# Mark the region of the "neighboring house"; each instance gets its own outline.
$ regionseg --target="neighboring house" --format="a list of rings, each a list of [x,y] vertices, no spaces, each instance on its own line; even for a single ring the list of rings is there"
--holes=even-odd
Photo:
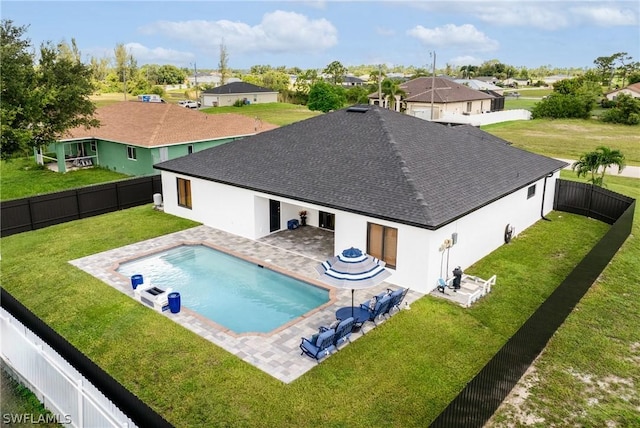
[[[467,267],[505,243],[505,230],[513,227],[518,234],[552,210],[556,180],[566,163],[513,147],[507,142],[472,126],[450,127],[374,106],[362,105],[336,111],[203,151],[194,155],[156,164],[162,176],[164,210],[168,213],[251,239],[256,239],[287,228],[289,219],[297,219],[300,211],[307,210],[307,225],[334,230],[334,254],[353,246],[383,260],[393,273],[388,282],[425,293],[435,288],[438,277],[446,277],[456,265]],[[449,249],[441,248],[449,239],[456,243]]]
[[[189,85],[194,86],[197,84],[198,86],[207,85],[219,86],[221,83],[221,75],[218,73],[198,73],[188,76],[187,79]],[[233,77],[227,77],[226,82],[227,83],[239,82],[241,79]]]
[[[71,129],[64,138],[50,146],[48,150],[56,153],[58,172],[65,172],[74,167],[99,166],[130,175],[144,175],[157,174],[153,167],[155,163],[182,156],[277,127],[270,124],[258,122],[253,118],[235,114],[209,114],[168,103],[149,103],[134,101],[124,101],[96,109],[96,117],[101,123],[101,127],[86,129],[82,127]]]
[[[617,89],[610,92],[605,95],[608,100],[612,101],[616,99],[619,94],[623,93],[628,95],[634,98],[640,98],[640,82],[638,82],[627,86],[623,88]]]
[[[432,119],[436,121],[447,115],[473,115],[502,110],[504,103],[498,102],[503,99],[499,96],[475,90],[444,77],[420,77],[403,83],[399,86],[405,93],[396,97],[395,108],[396,112],[404,109],[406,114],[426,119]],[[376,104],[378,100],[378,93],[369,95],[370,104]],[[389,100],[385,98],[383,107],[389,106]],[[433,116],[431,111],[433,105]]]
[[[502,81],[503,86],[515,88],[530,85],[530,81],[529,79],[509,78]]]
[[[231,106],[239,100],[249,104],[253,104],[274,103],[278,101],[278,92],[246,82],[233,82],[212,89],[208,89],[202,92],[202,105],[206,107],[215,106]]]
[[[461,84],[475,90],[482,91],[491,91],[502,96],[504,93],[504,88],[501,87],[489,82],[476,79],[453,79],[454,82]]]
[[[341,84],[341,85],[345,87],[362,86],[366,85],[366,81],[358,77],[352,76],[344,76],[343,80]]]

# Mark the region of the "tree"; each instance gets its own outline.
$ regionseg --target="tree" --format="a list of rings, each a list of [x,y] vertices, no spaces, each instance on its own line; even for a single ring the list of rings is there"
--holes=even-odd
[[[618,166],[619,173],[625,168],[625,157],[619,150],[610,148],[606,146],[598,146],[595,151],[583,154],[578,160],[572,164],[572,169],[577,172],[578,177],[590,175],[589,181],[594,185],[603,186],[604,182],[604,177],[607,169],[613,165]],[[598,170],[600,175],[598,176]]]
[[[4,160],[18,153],[28,153],[29,149],[53,142],[61,137],[68,129],[78,126],[94,127],[98,125],[98,121],[92,117],[96,108],[89,98],[93,91],[91,80],[91,68],[81,63],[79,53],[73,40],[71,46],[64,43],[55,46],[51,43],[41,44],[39,65],[35,68],[29,40],[24,38],[26,27],[16,27],[10,20],[3,20],[0,33],[1,45],[1,94],[0,100],[1,122],[1,139],[0,154]]]
[[[224,43],[224,38],[220,45],[220,55],[219,59],[218,68],[220,75],[220,84],[223,85],[225,84],[230,74],[230,71],[228,67],[228,61],[229,57],[228,54],[227,49]]]
[[[532,110],[532,118],[574,118],[587,119],[590,117],[591,107],[585,103],[585,101],[578,96],[553,93],[546,98],[535,104]]]
[[[613,123],[618,123],[630,125],[636,125],[640,124],[640,99],[636,99],[629,95],[624,93],[619,93],[614,102],[614,107],[607,110],[601,117],[604,122]]]
[[[576,172],[578,177],[586,177],[588,173],[592,177],[588,181],[595,185],[601,185],[599,178],[595,176],[600,165],[598,155],[598,153],[594,152],[590,152],[582,155],[580,157],[577,161],[572,164],[572,170]]]
[[[405,93],[400,87],[400,83],[396,80],[387,78],[382,81],[382,86],[381,90],[384,95],[389,97],[389,108],[393,110],[395,106],[396,101],[396,96],[400,95],[404,95]]]
[[[313,111],[317,111],[328,112],[332,110],[336,110],[342,108],[346,103],[346,97],[344,88],[333,85],[327,82],[319,81],[312,85],[309,92],[308,108]]]
[[[31,136],[30,124],[32,123],[30,117],[33,109],[31,91],[35,84],[35,71],[33,65],[33,55],[29,52],[31,44],[29,39],[23,38],[28,28],[24,26],[16,27],[11,20],[2,20],[0,28],[0,129],[0,156],[5,159],[27,147]]]
[[[618,174],[624,169],[625,165],[625,157],[623,153],[616,149],[612,149],[606,146],[600,146],[595,150],[598,154],[599,161],[599,165],[601,169],[600,184],[603,185],[604,178],[606,169],[615,164],[618,168]]]
[[[347,68],[342,65],[339,61],[333,61],[323,70],[323,74],[329,75],[329,81],[335,85],[342,83],[347,72]]]
[[[41,44],[39,65],[36,71],[36,84],[32,92],[33,99],[31,103],[37,107],[37,111],[31,112],[32,137],[31,144],[34,148],[52,143],[62,137],[67,130],[80,126],[88,128],[100,126],[98,120],[94,118],[95,106],[89,97],[95,91],[91,81],[91,68],[80,61],[79,57],[70,57],[65,54],[64,43],[57,46],[50,43]]]
[[[156,82],[149,81],[152,83],[163,85],[168,85],[179,84],[184,83],[186,77],[186,73],[182,70],[175,66],[171,65],[163,65],[156,69],[157,77]]]

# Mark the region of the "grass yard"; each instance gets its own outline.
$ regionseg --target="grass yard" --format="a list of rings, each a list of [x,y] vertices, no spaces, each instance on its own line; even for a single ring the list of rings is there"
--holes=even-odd
[[[281,126],[287,125],[296,122],[316,116],[321,115],[321,112],[311,111],[305,106],[285,103],[268,103],[266,104],[252,104],[239,107],[213,107],[201,109],[203,112],[211,114],[230,113],[242,114],[251,117],[256,117],[265,122]]]
[[[36,164],[32,158],[17,158],[9,161],[0,161],[0,200],[7,200],[31,196],[96,184],[131,178],[129,176],[101,168],[94,168],[72,171],[62,174],[49,170]]]
[[[599,146],[604,145],[621,151],[625,154],[628,165],[640,165],[640,128],[636,126],[619,125],[602,123],[596,120],[562,119],[555,120],[538,119],[527,121],[514,121],[484,126],[481,129],[513,143],[514,146],[536,153],[552,157],[571,159],[578,159],[581,154],[595,150]]]
[[[491,420],[487,428],[508,427],[529,425],[525,421],[536,421],[535,426],[640,427],[640,314],[640,301],[637,297],[640,279],[640,205],[637,201],[632,233],[609,265],[553,337],[530,371],[522,380]],[[623,177],[607,177],[607,188],[640,200],[640,180]],[[571,179],[573,175],[562,172],[563,178]]]
[[[423,427],[428,425],[552,291],[607,230],[608,225],[585,218],[564,213],[551,213],[551,222],[541,221],[467,271],[485,277],[498,273],[498,282],[492,293],[469,310],[438,299],[424,297],[413,304],[410,311],[403,311],[290,384],[284,384],[68,264],[70,260],[195,225],[191,222],[156,211],[148,205],[2,238],[2,282],[4,287],[84,353],[176,426],[302,427],[309,426],[361,427],[382,426]],[[106,234],[101,231],[116,229],[118,234]]]

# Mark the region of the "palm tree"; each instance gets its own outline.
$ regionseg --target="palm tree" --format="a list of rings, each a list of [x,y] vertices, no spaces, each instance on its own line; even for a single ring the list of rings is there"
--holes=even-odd
[[[616,149],[612,149],[606,146],[600,146],[595,150],[599,155],[599,165],[601,168],[600,184],[602,185],[605,173],[607,168],[613,165],[618,166],[618,171],[619,173],[624,169],[625,165],[625,157],[623,153]]]
[[[400,87],[400,83],[396,80],[387,78],[382,81],[382,86],[381,90],[384,95],[389,97],[389,108],[394,110],[396,100],[396,96],[400,95],[404,95],[405,93]]]
[[[591,175],[590,182],[595,185],[603,186],[603,182],[606,171],[606,169],[613,165],[618,166],[619,172],[623,170],[625,166],[625,157],[619,150],[610,148],[605,146],[598,146],[596,151],[583,154],[580,159],[572,164],[572,169],[577,172],[578,177]],[[596,175],[600,169],[600,177]]]
[[[595,175],[597,171],[600,166],[599,158],[599,154],[596,152],[590,152],[584,154],[580,156],[579,160],[572,164],[572,170],[576,172],[578,177],[587,176],[590,172],[591,177],[588,181],[595,185],[601,185],[601,179]]]

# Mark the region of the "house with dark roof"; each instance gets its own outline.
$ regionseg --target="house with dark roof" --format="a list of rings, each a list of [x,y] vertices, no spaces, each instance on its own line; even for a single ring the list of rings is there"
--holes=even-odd
[[[278,92],[267,88],[262,87],[249,83],[240,81],[230,83],[206,90],[201,93],[202,103],[203,107],[220,106],[232,106],[239,100],[246,104],[254,104],[273,103],[278,101]]]
[[[130,175],[149,175],[159,173],[152,167],[156,163],[182,156],[274,128],[275,125],[261,122],[246,116],[235,114],[209,114],[168,103],[156,103],[132,101],[124,101],[101,107],[96,109],[96,117],[100,122],[100,127],[87,129],[80,127],[69,130],[63,138],[49,146],[47,152],[54,152],[58,172],[65,172],[71,169],[93,166],[99,166]],[[36,153],[36,160],[41,164],[46,158],[44,154]]]
[[[566,163],[516,148],[505,141],[472,126],[451,127],[374,106],[359,105],[336,111],[155,165],[161,171],[165,212],[251,239],[256,239],[287,228],[289,220],[298,218],[299,211],[307,211],[307,225],[333,230],[335,255],[346,248],[357,247],[384,261],[393,274],[387,281],[425,293],[435,288],[437,279],[448,276],[446,270],[458,265],[465,268],[505,243],[505,230],[523,231],[552,210],[555,182]]]

